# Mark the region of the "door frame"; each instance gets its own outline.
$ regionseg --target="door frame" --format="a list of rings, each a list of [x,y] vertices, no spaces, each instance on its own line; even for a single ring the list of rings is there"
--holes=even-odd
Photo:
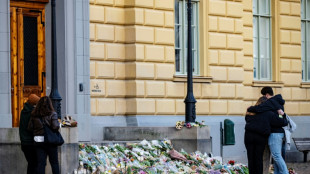
[[[35,88],[41,87],[41,91],[40,95],[42,96],[46,94],[46,81],[45,74],[46,70],[45,35],[45,4],[41,3],[30,2],[10,1],[10,10],[11,18],[10,16],[11,25],[10,23],[11,43],[11,81],[12,89],[11,87],[12,95],[11,93],[12,103],[12,127],[19,127],[20,114],[24,103],[28,96],[24,96],[24,90],[31,89],[31,86],[24,86],[24,44],[23,17],[28,16],[37,17],[37,25],[38,67],[38,84]]]

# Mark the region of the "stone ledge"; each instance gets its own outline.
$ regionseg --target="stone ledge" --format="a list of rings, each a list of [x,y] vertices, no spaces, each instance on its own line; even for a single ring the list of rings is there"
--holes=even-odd
[[[145,139],[148,140],[156,140],[161,139],[159,140],[170,139],[175,149],[179,150],[183,149],[188,152],[193,152],[197,150],[204,152],[212,152],[211,145],[210,128],[207,126],[202,128],[197,127],[193,127],[188,130],[185,126],[182,130],[178,130],[174,127],[105,127],[103,132],[104,136],[104,141],[141,141]]]
[[[213,78],[208,76],[208,77],[197,76],[193,76],[193,83],[211,83]],[[185,75],[176,75],[173,77],[173,81],[176,82],[187,82],[187,76]]]
[[[253,81],[253,82],[252,86],[255,87],[263,87],[268,86],[276,88],[280,88],[284,86],[284,83],[282,82],[264,81]]]
[[[0,160],[0,173],[24,173],[26,168],[27,168],[27,164],[23,153],[21,147],[19,136],[19,128],[0,128],[0,159],[7,159],[5,160]],[[77,128],[61,128],[60,131],[65,141],[63,145],[58,147],[58,156],[61,173],[73,173],[73,170],[77,168],[79,159],[78,156],[79,151],[78,140],[78,132]],[[51,165],[47,165],[46,169],[46,173],[48,174],[52,173],[50,166]]]
[[[301,84],[301,88],[310,88],[310,82],[302,82]]]
[[[104,140],[115,141],[134,141],[132,140],[138,141],[146,139],[146,140],[167,139],[190,139],[188,140],[195,139],[210,139],[210,131],[208,126],[201,128],[194,127],[189,129],[188,130],[185,126],[182,130],[178,130],[174,127],[105,127],[104,130]]]
[[[0,144],[20,144],[19,132],[19,128],[0,128]],[[78,129],[76,128],[61,128],[60,131],[65,141],[65,144],[78,143]]]

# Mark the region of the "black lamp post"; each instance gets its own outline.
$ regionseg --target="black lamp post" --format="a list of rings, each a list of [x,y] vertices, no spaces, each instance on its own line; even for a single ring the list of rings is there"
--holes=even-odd
[[[187,9],[188,17],[187,21],[188,19],[187,25],[188,23],[188,37],[187,42],[188,40],[187,61],[187,95],[184,102],[185,102],[186,107],[185,109],[186,117],[185,119],[186,123],[193,122],[195,122],[196,116],[196,109],[195,105],[196,101],[194,96],[193,93],[193,81],[192,72],[193,68],[192,61],[192,49],[191,28],[192,26],[191,25],[192,9],[191,0],[188,0]]]
[[[56,21],[55,10],[56,0],[51,0],[52,16],[52,87],[51,92],[49,97],[51,98],[53,106],[56,112],[57,112],[58,118],[61,118],[61,103],[60,103],[62,99],[58,91],[58,86],[57,67],[57,53],[56,34]]]

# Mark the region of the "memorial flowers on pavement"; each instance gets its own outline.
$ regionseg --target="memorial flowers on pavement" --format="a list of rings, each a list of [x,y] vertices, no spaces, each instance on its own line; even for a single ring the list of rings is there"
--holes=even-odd
[[[205,121],[199,122],[197,121],[193,122],[185,123],[185,121],[177,121],[176,124],[176,129],[180,130],[181,129],[185,126],[185,127],[189,128],[196,127],[201,127],[199,128],[204,127],[206,126],[204,122]]]
[[[85,169],[90,173],[107,174],[155,174],[168,173],[187,174],[191,173],[214,174],[249,174],[247,166],[230,162],[229,164],[222,164],[218,158],[214,157],[209,157],[206,153],[202,153],[198,151],[192,153],[188,153],[183,150],[179,152],[173,149],[171,142],[168,140],[156,140],[148,141],[144,140],[139,143],[129,144],[125,146],[117,144],[110,146],[104,146],[81,144],[79,146],[79,155],[80,165],[78,173],[82,173],[86,172]]]

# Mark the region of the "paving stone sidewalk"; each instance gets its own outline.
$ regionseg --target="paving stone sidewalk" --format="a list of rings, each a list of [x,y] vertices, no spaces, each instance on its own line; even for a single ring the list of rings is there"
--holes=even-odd
[[[305,162],[307,163],[287,163],[287,167],[289,168],[293,168],[297,174],[309,174],[310,172],[310,162]]]

